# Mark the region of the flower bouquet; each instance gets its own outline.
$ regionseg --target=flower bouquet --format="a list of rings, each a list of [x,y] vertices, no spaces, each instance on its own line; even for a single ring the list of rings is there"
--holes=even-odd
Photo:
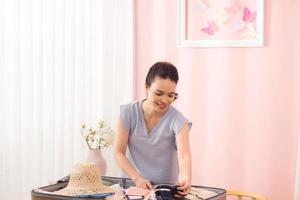
[[[81,130],[81,134],[85,140],[90,150],[100,150],[104,148],[106,148],[112,145],[114,140],[114,134],[115,134],[113,130],[105,121],[100,119],[97,127],[95,128],[91,127],[87,128],[85,124],[82,125]]]

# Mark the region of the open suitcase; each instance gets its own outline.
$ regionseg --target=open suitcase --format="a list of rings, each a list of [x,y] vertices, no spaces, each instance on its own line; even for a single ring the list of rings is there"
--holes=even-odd
[[[34,200],[81,200],[85,199],[92,200],[99,200],[99,198],[82,198],[66,196],[56,195],[52,194],[48,194],[44,192],[41,192],[41,190],[49,192],[53,192],[61,189],[67,186],[68,182],[68,177],[65,177],[57,182],[57,183],[52,185],[41,187],[37,189],[33,189],[31,192],[31,199]],[[102,176],[102,180],[105,185],[110,185],[117,184],[121,187],[125,189],[129,188],[129,187],[134,185],[133,181],[131,179],[125,178]],[[192,185],[194,186],[192,187],[201,188],[210,191],[214,192],[216,195],[212,197],[204,199],[207,200],[226,200],[226,190],[218,188],[199,186]]]

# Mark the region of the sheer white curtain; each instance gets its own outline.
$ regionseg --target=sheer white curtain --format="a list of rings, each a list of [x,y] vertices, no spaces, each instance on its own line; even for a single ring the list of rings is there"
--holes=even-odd
[[[80,124],[85,123],[91,125],[95,124],[99,118],[103,118],[113,125],[118,114],[119,104],[132,100],[133,84],[133,4],[131,0],[0,0],[0,87],[1,91],[0,106],[0,154],[1,158],[0,169],[0,199],[10,198],[21,199],[21,194],[25,195],[25,199],[30,199],[30,189],[46,184],[69,173],[74,163],[84,159],[87,148],[80,135]],[[108,162],[108,174],[116,176],[117,170],[112,157],[112,149],[105,151],[105,156]]]

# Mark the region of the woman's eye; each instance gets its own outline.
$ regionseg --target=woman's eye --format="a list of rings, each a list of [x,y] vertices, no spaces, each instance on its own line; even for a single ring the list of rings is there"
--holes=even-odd
[[[161,96],[163,94],[159,93],[154,93],[158,96]]]
[[[174,98],[174,95],[169,95],[168,94],[169,98]]]

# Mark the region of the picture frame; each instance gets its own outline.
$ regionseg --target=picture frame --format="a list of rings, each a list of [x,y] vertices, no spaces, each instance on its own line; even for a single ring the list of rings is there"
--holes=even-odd
[[[264,41],[264,0],[178,0],[178,46],[181,47],[263,47]]]

